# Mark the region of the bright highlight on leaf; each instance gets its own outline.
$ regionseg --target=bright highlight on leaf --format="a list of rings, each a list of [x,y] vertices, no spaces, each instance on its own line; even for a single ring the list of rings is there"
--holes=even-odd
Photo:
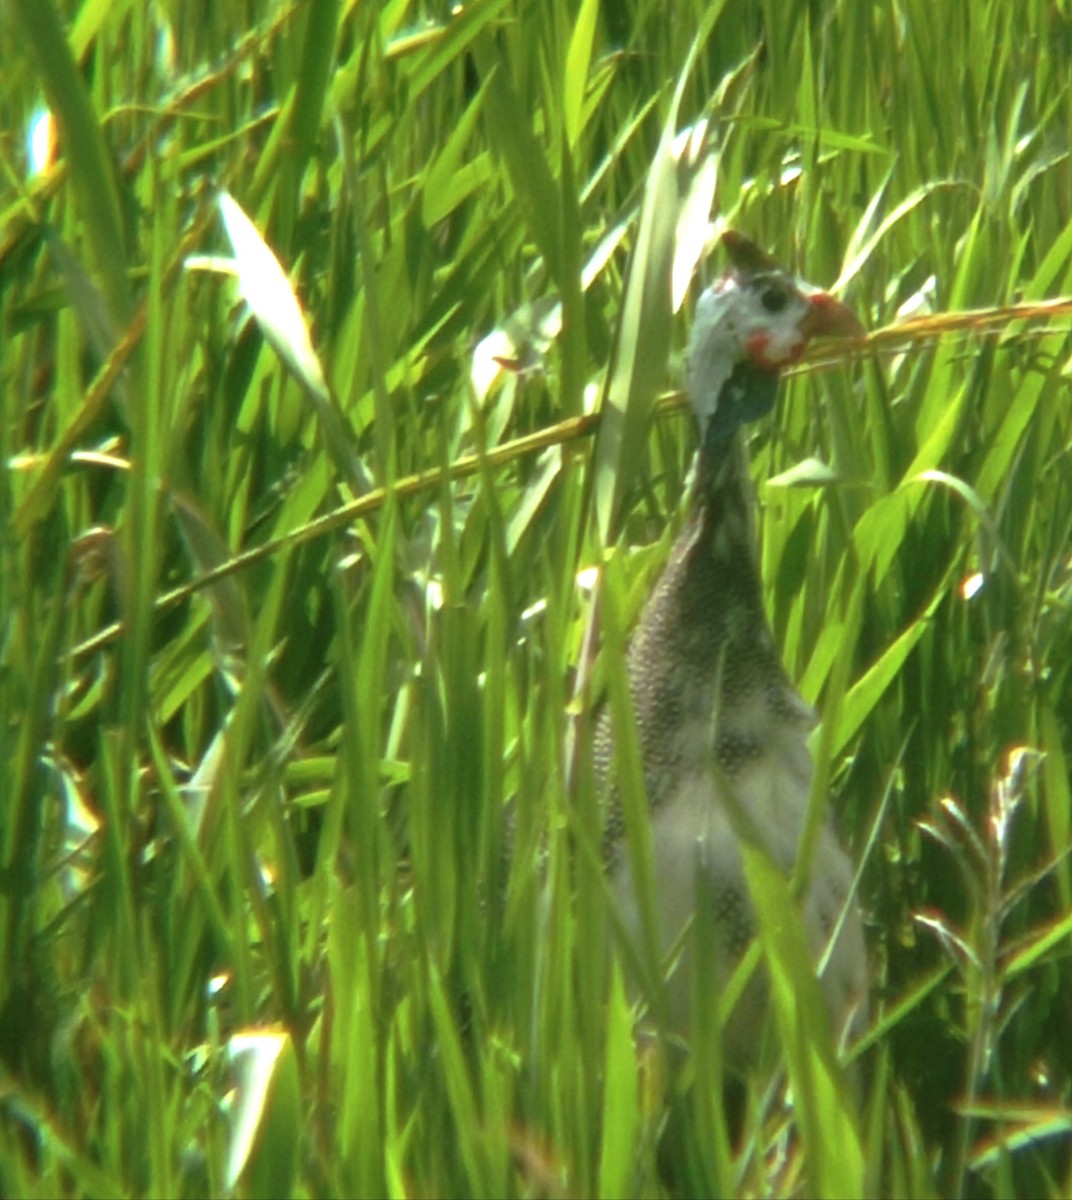
[[[265,336],[298,378],[319,400],[328,401],[330,396],[322,369],[311,342],[300,304],[279,261],[246,213],[227,192],[221,192],[218,201],[224,226],[234,254],[233,262],[204,258],[188,260],[188,266],[236,274],[241,294]]]
[[[681,309],[696,271],[697,265],[706,252],[714,230],[710,219],[717,183],[717,156],[710,139],[707,120],[703,120],[679,133],[673,144],[680,173],[689,179],[682,199],[676,227],[672,274],[671,295],[672,310],[676,313]]]
[[[299,1126],[297,1070],[291,1038],[285,1031],[269,1029],[241,1032],[231,1037],[228,1048],[238,1080],[234,1111],[234,1125],[227,1158],[225,1185],[230,1192],[248,1168],[254,1193],[267,1194],[261,1185],[270,1181],[279,1194],[287,1194],[294,1169],[297,1132]]]
[[[963,599],[969,600],[979,593],[985,582],[985,577],[983,573],[979,572],[974,572],[963,580],[961,584],[961,594]]]
[[[37,175],[49,169],[55,162],[58,156],[58,132],[55,118],[49,109],[43,109],[36,114],[30,125],[28,133],[28,150],[31,175]]]
[[[341,477],[356,496],[370,489],[371,481],[361,464],[350,434],[336,408],[318,358],[313,348],[300,304],[278,259],[264,241],[254,224],[228,192],[220,192],[219,200],[221,216],[234,253],[233,260],[211,256],[192,256],[186,259],[186,267],[236,276],[242,296],[265,336],[302,385],[316,413],[325,447]]]
[[[473,353],[470,377],[478,401],[483,402],[494,385],[501,377],[506,369],[505,363],[515,355],[517,349],[514,342],[505,329],[495,329],[478,344]]]

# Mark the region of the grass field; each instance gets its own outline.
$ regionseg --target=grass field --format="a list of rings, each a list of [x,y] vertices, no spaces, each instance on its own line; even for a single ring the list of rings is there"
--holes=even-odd
[[[751,443],[769,614],[790,675],[825,718],[812,748],[837,826],[857,857],[874,980],[871,1025],[846,1079],[806,1001],[810,981],[777,936],[761,944],[775,983],[769,1054],[726,1111],[715,1021],[700,1021],[691,1057],[633,1035],[634,1015],[610,939],[589,748],[598,697],[623,681],[623,641],[676,531],[695,431],[677,400],[691,299],[722,267],[707,222],[734,225],[853,306],[872,330],[914,314],[989,310],[1072,295],[1072,4],[1067,0],[706,0],[245,1],[12,0],[0,9],[0,763],[0,1195],[178,1195],[619,1196],[680,1194],[1072,1196],[1072,315],[994,313],[795,373]],[[286,330],[280,355],[209,258],[232,253],[217,198],[225,189],[273,248],[301,300],[323,379]],[[784,903],[784,880],[758,883],[762,912]],[[601,654],[588,637],[599,565]],[[271,288],[244,281],[253,305],[271,303]]]

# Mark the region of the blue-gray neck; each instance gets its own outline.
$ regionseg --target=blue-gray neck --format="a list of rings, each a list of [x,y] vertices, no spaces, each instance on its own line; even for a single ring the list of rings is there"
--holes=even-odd
[[[739,428],[768,414],[774,406],[778,385],[778,372],[762,369],[747,361],[737,362],[720,392],[717,404],[702,433],[702,451],[710,467],[717,467],[725,455]]]

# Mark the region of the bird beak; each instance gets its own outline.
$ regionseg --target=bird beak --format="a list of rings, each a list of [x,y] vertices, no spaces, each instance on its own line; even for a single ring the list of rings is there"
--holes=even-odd
[[[819,291],[811,294],[808,298],[808,309],[799,325],[800,332],[807,338],[818,336],[833,336],[859,338],[866,336],[866,329],[851,309],[828,293]]]

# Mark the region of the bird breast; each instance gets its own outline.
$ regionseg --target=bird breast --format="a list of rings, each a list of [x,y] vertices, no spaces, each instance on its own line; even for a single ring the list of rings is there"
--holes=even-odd
[[[665,963],[677,945],[682,950],[667,979],[667,1016],[670,1032],[687,1037],[690,1024],[692,960],[695,953],[712,956],[714,978],[721,990],[756,932],[756,919],[745,877],[738,834],[725,789],[733,788],[733,801],[747,814],[767,854],[787,875],[795,867],[807,813],[811,766],[807,747],[799,731],[780,736],[773,730],[765,751],[730,776],[714,767],[694,770],[682,777],[672,795],[652,815],[652,844],[660,952]],[[829,827],[820,830],[801,911],[814,960],[824,956],[850,894],[853,873],[851,862]],[[836,1036],[858,1030],[865,1014],[866,958],[861,921],[854,905],[845,915],[821,979]],[[742,995],[723,1033],[727,1065],[741,1071],[753,1060],[767,1006],[765,980],[757,972]],[[614,893],[626,934],[640,947],[640,904],[628,856],[621,855],[614,869]],[[688,930],[698,903],[711,904],[710,944],[695,946]]]

